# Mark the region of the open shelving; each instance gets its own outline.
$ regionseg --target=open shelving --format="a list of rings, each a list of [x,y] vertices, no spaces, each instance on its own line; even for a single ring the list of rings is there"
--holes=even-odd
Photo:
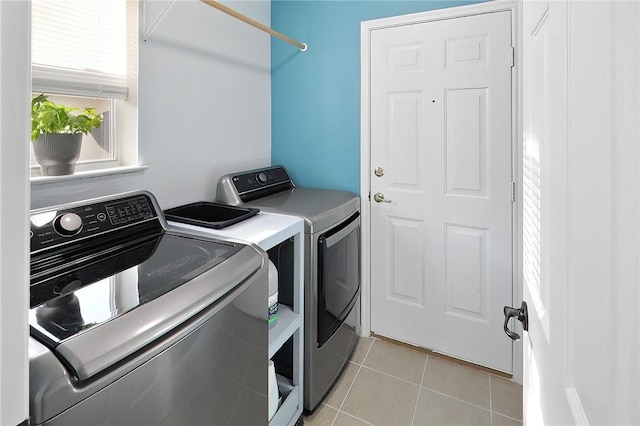
[[[260,212],[258,215],[239,223],[220,229],[207,229],[207,233],[216,236],[255,244],[269,253],[271,259],[279,270],[279,293],[283,302],[278,304],[278,319],[269,329],[268,359],[272,359],[283,347],[287,346],[285,351],[288,365],[283,369],[289,371],[292,377],[277,375],[278,385],[282,401],[277,411],[269,422],[271,426],[295,425],[302,415],[303,405],[303,334],[304,280],[303,276],[304,222],[299,217]],[[274,259],[279,247],[283,247],[286,259]],[[199,227],[185,224],[171,223],[178,226],[203,231]],[[278,360],[274,360],[278,372]],[[265,360],[265,373],[267,369],[267,360]],[[268,303],[265,299],[265,310]],[[283,268],[291,269],[284,272]]]

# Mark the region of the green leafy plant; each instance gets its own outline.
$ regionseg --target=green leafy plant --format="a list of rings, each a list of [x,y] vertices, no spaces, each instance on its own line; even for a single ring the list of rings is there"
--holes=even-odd
[[[79,111],[79,108],[56,104],[48,100],[48,96],[41,94],[32,100],[31,105],[31,140],[34,141],[42,134],[51,133],[67,133],[74,134],[81,133],[85,134],[89,133],[92,129],[99,128],[102,123],[103,118],[102,114],[97,114],[93,108],[86,108],[79,114],[75,114],[75,111]]]

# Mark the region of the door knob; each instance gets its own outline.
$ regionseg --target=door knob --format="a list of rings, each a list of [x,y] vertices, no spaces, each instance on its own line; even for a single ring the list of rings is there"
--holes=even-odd
[[[384,195],[381,193],[379,192],[374,195],[374,200],[379,203],[385,202],[383,203],[390,203],[391,201],[392,200],[385,199]]]
[[[384,174],[384,169],[381,167],[376,167],[374,170],[374,174],[378,177],[382,177]]]
[[[508,323],[511,318],[514,317],[523,323],[523,330],[528,331],[528,312],[527,305],[525,301],[523,301],[520,308],[516,309],[511,307],[505,306],[503,310],[505,318],[504,325],[503,327],[505,332],[512,340],[516,341],[520,340],[521,336],[508,328]]]

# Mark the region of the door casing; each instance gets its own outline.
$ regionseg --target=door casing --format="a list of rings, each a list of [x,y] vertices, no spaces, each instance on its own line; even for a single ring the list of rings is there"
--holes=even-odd
[[[514,206],[512,211],[513,219],[513,251],[512,255],[513,269],[513,306],[517,305],[522,298],[522,181],[522,116],[521,99],[522,95],[521,74],[521,61],[519,53],[522,49],[522,40],[520,32],[522,25],[521,3],[517,1],[507,0],[498,0],[490,2],[366,21],[361,22],[361,144],[360,148],[361,214],[362,232],[361,236],[362,252],[361,315],[361,335],[368,336],[371,331],[371,273],[371,241],[370,237],[371,227],[370,192],[371,181],[370,146],[371,137],[370,130],[370,34],[373,30],[391,27],[501,11],[511,11],[512,45],[515,49],[514,65],[512,69],[512,175],[516,184]],[[522,363],[522,342],[514,342],[513,359],[513,378],[517,383],[522,383],[523,368]]]

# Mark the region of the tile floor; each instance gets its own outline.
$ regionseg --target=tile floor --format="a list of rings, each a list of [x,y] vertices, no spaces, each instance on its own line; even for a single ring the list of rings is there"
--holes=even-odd
[[[338,383],[313,415],[304,417],[304,423],[309,426],[324,425],[387,425],[391,426],[418,425],[480,425],[495,426],[522,425],[522,387],[507,379],[433,355],[375,338],[361,338],[350,362]]]

